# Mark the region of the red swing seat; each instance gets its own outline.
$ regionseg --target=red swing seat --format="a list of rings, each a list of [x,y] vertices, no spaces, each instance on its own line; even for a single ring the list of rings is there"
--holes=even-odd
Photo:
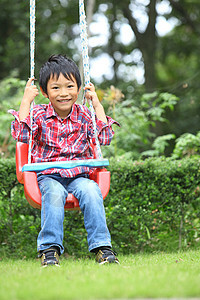
[[[41,194],[40,190],[38,186],[37,177],[36,173],[32,171],[26,171],[22,172],[23,165],[28,163],[28,144],[20,142],[16,142],[16,172],[17,178],[20,183],[24,185],[24,193],[27,200],[32,207],[36,208],[41,209]],[[103,168],[96,168],[90,177],[90,179],[96,181],[99,186],[104,200],[107,195],[109,191],[110,187],[110,173],[107,169]],[[69,193],[66,199],[65,210],[80,210],[78,199],[74,195]]]

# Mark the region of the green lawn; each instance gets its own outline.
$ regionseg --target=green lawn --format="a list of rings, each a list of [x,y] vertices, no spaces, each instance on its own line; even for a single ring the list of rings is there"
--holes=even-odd
[[[126,256],[119,256],[120,261],[120,265],[107,265],[101,266],[97,264],[92,260],[82,259],[83,260],[61,259],[61,267],[55,267],[41,268],[39,260],[2,260],[0,263],[0,300],[36,299],[39,300],[46,299],[50,300],[75,299],[114,299],[143,298],[171,297],[175,298],[180,297],[200,297],[200,250],[192,251],[173,253],[141,254]]]

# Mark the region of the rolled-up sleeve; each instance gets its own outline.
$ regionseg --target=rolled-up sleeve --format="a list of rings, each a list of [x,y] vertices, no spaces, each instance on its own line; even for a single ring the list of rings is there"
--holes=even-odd
[[[26,143],[28,143],[30,136],[30,116],[29,116],[23,120],[20,121],[19,118],[19,112],[17,112],[14,110],[9,110],[8,113],[11,113],[15,118],[15,119],[11,124],[11,134],[15,140]]]
[[[120,124],[111,118],[112,117],[107,116],[107,124],[102,121],[98,119],[96,121],[97,130],[98,134],[99,141],[101,145],[108,145],[110,144],[112,139],[114,135],[114,130],[112,129],[112,125],[115,124],[120,127]]]

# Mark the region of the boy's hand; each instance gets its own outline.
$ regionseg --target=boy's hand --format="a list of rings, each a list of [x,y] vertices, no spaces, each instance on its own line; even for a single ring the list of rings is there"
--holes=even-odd
[[[39,93],[37,86],[32,84],[32,83],[35,79],[34,78],[30,78],[27,82],[24,92],[23,98],[22,101],[28,102],[30,104]]]
[[[96,94],[94,85],[91,83],[90,83],[84,87],[85,92],[86,90],[86,94],[85,96],[88,101],[91,100],[95,111],[96,113],[97,118],[107,124],[107,119],[105,114],[104,109],[99,100],[97,94]]]
[[[31,103],[34,99],[39,93],[39,92],[36,85],[33,85],[32,83],[34,79],[35,78],[30,78],[27,83],[25,88],[23,97],[21,103],[19,111],[19,117],[20,121],[26,118],[29,114],[30,107]]]
[[[88,101],[91,100],[93,105],[94,109],[100,104],[100,102],[97,95],[95,91],[95,88],[93,84],[91,83],[90,83],[84,87],[84,89],[86,92],[85,96]]]

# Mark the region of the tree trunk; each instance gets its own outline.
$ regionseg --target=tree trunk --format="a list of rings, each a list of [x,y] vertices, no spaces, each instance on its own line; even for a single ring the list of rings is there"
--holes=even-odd
[[[148,10],[148,15],[149,21],[146,29],[144,33],[142,33],[138,30],[137,23],[136,19],[133,17],[132,12],[129,7],[130,6],[124,5],[123,9],[124,15],[128,20],[131,27],[135,35],[137,45],[141,52],[142,52],[145,72],[145,87],[147,92],[149,92],[153,91],[156,86],[155,67],[155,56],[157,45],[157,40],[156,31],[155,27],[157,14],[156,11],[156,0],[151,0],[147,8]]]

